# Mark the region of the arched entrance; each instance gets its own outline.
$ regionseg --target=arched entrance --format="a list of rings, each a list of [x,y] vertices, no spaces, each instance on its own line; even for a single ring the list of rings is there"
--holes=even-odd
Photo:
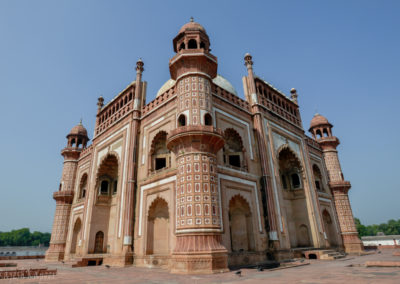
[[[299,247],[309,247],[311,246],[311,242],[309,234],[309,230],[307,226],[303,224],[299,226],[298,231],[298,238],[297,243]]]
[[[322,214],[324,225],[326,233],[330,247],[335,247],[338,245],[337,240],[336,231],[331,217],[329,213],[325,208]]]
[[[104,241],[104,233],[101,231],[100,231],[96,233],[95,238],[95,242],[94,253],[103,253],[104,251],[103,245]]]
[[[231,251],[250,251],[254,250],[254,242],[252,222],[250,207],[247,201],[240,195],[236,195],[230,200],[229,205],[230,236],[231,238]]]
[[[81,221],[79,217],[76,221],[74,226],[72,238],[71,245],[70,253],[73,254],[74,254],[77,252],[77,248],[79,244],[80,233],[81,229]]]
[[[289,238],[291,248],[302,247],[308,247],[312,246],[308,213],[305,193],[304,191],[303,168],[299,159],[292,149],[286,146],[280,150],[278,155],[281,192],[283,199],[283,207],[285,211],[286,222],[287,226],[286,230]]]
[[[114,241],[117,237],[117,232],[115,224],[117,223],[117,216],[115,204],[115,201],[121,188],[119,179],[120,169],[118,157],[118,154],[114,152],[110,152],[102,158],[101,162],[97,170],[96,177],[96,181],[94,190],[95,196],[95,202],[91,216],[91,228],[89,246],[89,253],[106,253],[107,250],[113,250]]]
[[[147,254],[150,255],[154,254],[161,255],[169,255],[169,216],[168,205],[166,201],[162,198],[158,198],[154,200],[150,207],[148,215],[147,232]]]

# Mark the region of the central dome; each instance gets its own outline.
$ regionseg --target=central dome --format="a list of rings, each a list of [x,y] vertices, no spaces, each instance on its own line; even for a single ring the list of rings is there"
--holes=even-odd
[[[206,31],[204,27],[200,24],[196,22],[195,23],[192,17],[189,22],[182,26],[180,30],[179,29],[179,34],[184,32],[187,31],[201,31],[205,33],[206,33]]]

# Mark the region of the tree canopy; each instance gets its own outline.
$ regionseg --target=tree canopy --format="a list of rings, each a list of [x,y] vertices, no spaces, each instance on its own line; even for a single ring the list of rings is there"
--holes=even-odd
[[[376,236],[378,232],[382,232],[386,235],[400,235],[400,219],[396,221],[392,219],[387,222],[388,223],[383,223],[378,225],[374,224],[375,225],[368,225],[366,226],[362,224],[358,218],[355,218],[355,221],[356,227],[360,237],[367,236]]]
[[[35,230],[32,234],[28,228],[23,228],[18,230],[13,230],[10,232],[0,232],[0,246],[36,246],[40,245],[49,246],[50,239],[51,233],[42,233]]]

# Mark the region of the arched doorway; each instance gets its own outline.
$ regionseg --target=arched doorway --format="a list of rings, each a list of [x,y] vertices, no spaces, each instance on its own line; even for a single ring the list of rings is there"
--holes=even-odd
[[[147,254],[150,255],[154,254],[161,255],[165,255],[169,254],[169,216],[168,205],[166,201],[162,198],[158,198],[154,200],[150,207],[148,215],[147,232]]]
[[[76,221],[74,226],[72,238],[71,245],[70,253],[73,254],[74,254],[77,252],[77,248],[79,244],[80,233],[81,229],[81,221],[79,217]]]
[[[104,251],[103,245],[104,241],[104,233],[101,231],[100,231],[96,233],[95,238],[95,242],[94,253],[103,253]]]
[[[299,247],[309,247],[311,246],[311,242],[309,234],[309,230],[307,226],[303,224],[299,226],[298,231],[298,238],[297,243]]]
[[[254,250],[254,242],[252,222],[250,207],[247,201],[240,195],[236,195],[230,200],[229,205],[230,236],[231,238],[231,251],[250,251]]]
[[[324,225],[326,233],[330,247],[335,247],[338,245],[337,242],[336,231],[333,224],[332,219],[329,213],[325,208],[322,214]]]
[[[310,247],[312,243],[310,238],[309,219],[305,194],[304,190],[303,169],[302,165],[298,157],[290,147],[284,146],[279,152],[278,156],[280,181],[281,187],[281,192],[283,199],[283,207],[285,211],[285,215],[287,227],[286,229],[288,236],[291,248],[302,247]]]

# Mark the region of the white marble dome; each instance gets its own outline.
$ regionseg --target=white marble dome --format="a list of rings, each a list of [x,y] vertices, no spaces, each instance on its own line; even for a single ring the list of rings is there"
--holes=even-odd
[[[225,78],[222,76],[218,74],[213,80],[213,83],[225,90],[237,96],[237,93],[235,89],[231,83]]]
[[[170,79],[166,81],[163,85],[158,91],[156,97],[160,96],[162,94],[175,85],[176,81],[172,79]]]

